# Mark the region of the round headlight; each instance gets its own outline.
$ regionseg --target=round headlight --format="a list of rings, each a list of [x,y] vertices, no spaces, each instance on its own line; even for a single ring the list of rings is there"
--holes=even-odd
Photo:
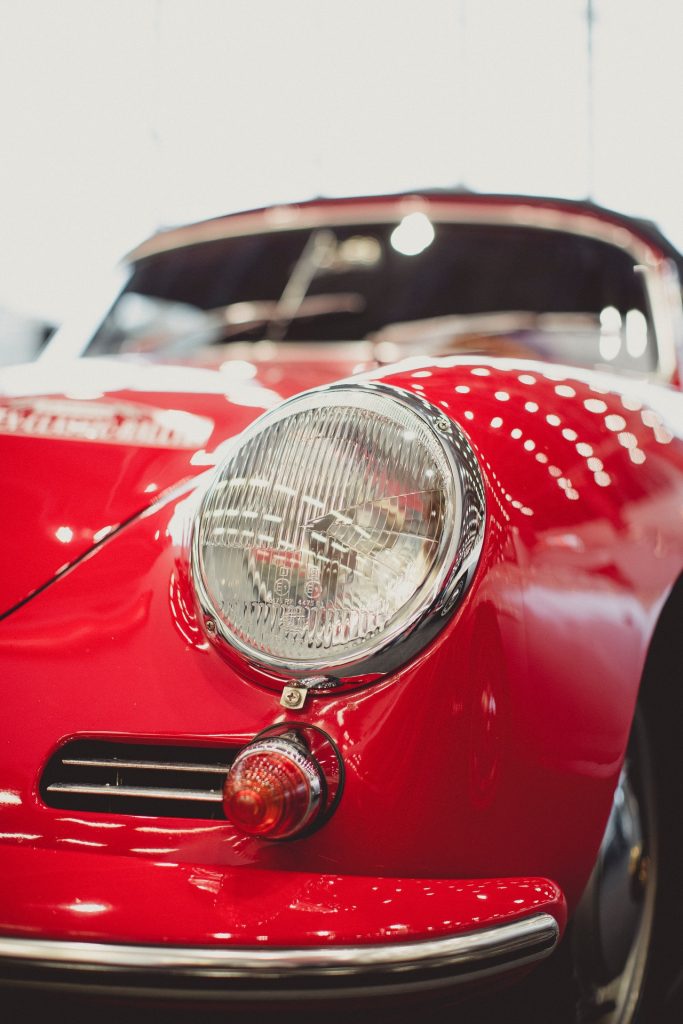
[[[215,623],[214,633],[253,663],[281,676],[303,677],[321,673],[336,680],[388,671],[407,659],[435,633],[471,575],[481,547],[484,515],[483,487],[476,460],[466,440],[451,420],[424,400],[383,384],[339,385],[296,397],[260,419],[240,437],[205,493],[193,534],[193,576],[203,613]]]

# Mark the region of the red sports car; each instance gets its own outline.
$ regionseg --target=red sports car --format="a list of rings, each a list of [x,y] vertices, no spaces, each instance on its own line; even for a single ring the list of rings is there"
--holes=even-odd
[[[296,1008],[325,1002],[453,998],[482,980],[523,979],[550,1019],[598,1020],[605,1024],[651,1021],[680,960],[680,846],[681,618],[683,614],[683,402],[679,392],[683,319],[677,254],[652,225],[577,202],[430,193],[302,204],[236,215],[159,233],[129,256],[124,286],[93,332],[63,329],[36,364],[6,370],[0,378],[0,437],[7,492],[2,506],[0,808],[0,981],[53,990]]]

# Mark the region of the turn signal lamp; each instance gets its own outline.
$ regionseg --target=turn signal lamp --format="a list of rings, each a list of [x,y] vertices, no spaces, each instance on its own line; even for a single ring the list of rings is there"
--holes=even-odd
[[[285,839],[300,834],[315,822],[326,803],[326,781],[321,767],[293,732],[280,736],[257,740],[244,748],[237,756],[228,775],[224,789],[224,807],[227,818],[242,832],[248,835],[268,839]]]

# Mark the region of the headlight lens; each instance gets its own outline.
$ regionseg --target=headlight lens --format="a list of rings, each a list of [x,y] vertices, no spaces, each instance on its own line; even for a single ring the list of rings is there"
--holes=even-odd
[[[483,519],[483,489],[474,457],[455,426],[429,403],[380,385],[345,385],[301,396],[262,418],[242,437],[219,470],[204,498],[195,528],[193,558],[195,584],[205,614],[212,616],[223,639],[258,665],[298,677],[322,672],[337,677],[382,669],[377,656],[406,635],[472,567],[480,548]]]

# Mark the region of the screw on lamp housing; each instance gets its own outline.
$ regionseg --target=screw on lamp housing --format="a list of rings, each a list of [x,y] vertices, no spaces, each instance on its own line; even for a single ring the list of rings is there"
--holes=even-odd
[[[291,710],[299,710],[303,708],[309,691],[324,691],[338,686],[338,682],[324,676],[314,676],[296,680],[292,680],[289,685],[285,685],[281,695],[280,704]]]
[[[305,703],[307,694],[307,690],[301,687],[287,686],[284,687],[280,702],[282,706],[292,709],[301,709]]]

